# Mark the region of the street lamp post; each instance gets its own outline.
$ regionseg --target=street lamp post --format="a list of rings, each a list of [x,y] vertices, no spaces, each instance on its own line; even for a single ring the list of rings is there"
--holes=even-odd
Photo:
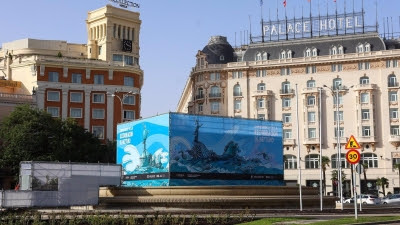
[[[116,92],[112,93],[107,92],[107,94],[111,95],[113,97],[117,97],[119,99],[121,108],[121,121],[120,121],[122,124],[124,117],[123,105],[125,100],[128,96],[132,96],[137,94],[139,93],[135,93],[132,91],[128,91],[130,92],[124,93],[122,94],[122,98],[118,95],[114,94],[119,92],[120,91],[114,91]]]

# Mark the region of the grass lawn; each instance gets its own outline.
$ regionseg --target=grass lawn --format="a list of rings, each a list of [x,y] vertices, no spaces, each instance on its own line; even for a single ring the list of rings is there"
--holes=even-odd
[[[379,222],[400,220],[400,216],[389,216],[371,217],[367,216],[358,217],[358,220],[355,220],[354,216],[352,217],[346,217],[342,218],[323,221],[321,221],[313,223],[311,218],[266,218],[255,221],[239,224],[242,225],[268,225],[273,224],[279,222],[291,221],[302,220],[310,220],[310,225],[329,225],[336,224],[334,225],[347,224],[361,223],[368,222]]]

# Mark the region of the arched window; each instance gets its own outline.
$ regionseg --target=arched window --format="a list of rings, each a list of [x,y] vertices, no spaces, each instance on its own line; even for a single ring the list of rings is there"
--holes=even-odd
[[[344,54],[344,50],[343,46],[339,46],[338,49],[338,54]]]
[[[297,157],[293,155],[284,155],[285,170],[286,169],[297,169]]]
[[[316,86],[315,81],[316,80],[308,80],[307,83],[307,88],[312,88]]]
[[[262,55],[262,60],[268,60],[268,56],[267,52],[264,52]]]
[[[396,87],[398,86],[397,81],[396,75],[392,74],[388,76],[388,87]]]
[[[364,48],[365,52],[370,52],[371,50],[371,45],[368,43],[365,44],[365,50]]]
[[[257,53],[256,56],[256,61],[261,61],[262,59],[261,53]]]
[[[362,156],[361,157],[360,164],[367,164],[368,166],[368,168],[378,168],[378,159],[376,154],[372,153],[364,153],[360,155]]]
[[[196,99],[204,98],[204,93],[203,88],[199,87],[201,88],[198,88],[197,94],[196,98],[197,97]]]
[[[210,97],[221,97],[220,88],[217,86],[212,86],[211,89]]]
[[[362,44],[358,44],[357,49],[357,53],[361,53],[364,52],[364,45]]]
[[[315,96],[308,96],[307,99],[307,104],[308,106],[312,106],[315,105],[315,98],[316,100]]]
[[[335,46],[334,45],[331,49],[331,55],[336,55],[337,53],[337,47]]]
[[[339,154],[333,154],[331,157],[331,165],[332,169],[337,169],[338,167],[338,159],[337,155]],[[341,167],[344,168],[350,168],[350,164],[347,162],[346,158],[346,154],[343,154],[342,152],[341,157]]]
[[[224,61],[224,56],[222,54],[220,57],[220,61]]]
[[[319,155],[317,154],[310,154],[305,157],[305,168],[308,169],[315,169],[319,168]]]
[[[283,59],[287,58],[286,57],[286,53],[283,49],[280,54],[280,58]]]
[[[287,52],[287,57],[288,59],[292,58],[292,52],[293,51],[289,50]]]
[[[342,84],[342,79],[340,78],[335,78],[333,81],[333,88],[334,90],[339,89]]]
[[[369,84],[369,77],[365,76],[361,77],[360,78],[360,84]]]
[[[257,86],[257,91],[264,91],[265,89],[265,83],[259,83]]]
[[[311,49],[307,48],[305,51],[305,57],[310,57],[311,55]]]
[[[237,85],[234,85],[233,91],[233,95],[236,96],[242,96],[241,88],[239,84],[235,84]]]
[[[282,82],[282,94],[286,94],[290,92],[290,82]]]
[[[314,57],[318,55],[318,52],[316,48],[313,48],[312,53],[313,58]]]

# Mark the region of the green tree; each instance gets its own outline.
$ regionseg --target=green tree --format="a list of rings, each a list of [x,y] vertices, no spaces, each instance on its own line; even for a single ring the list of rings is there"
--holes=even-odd
[[[0,168],[8,168],[17,181],[20,161],[55,161],[66,162],[70,161],[75,162],[111,162],[115,163],[115,156],[112,155],[115,153],[114,143],[108,143],[104,144],[97,138],[80,126],[72,119],[62,120],[57,118],[55,119],[49,114],[42,110],[25,105],[14,108],[13,112],[2,120],[0,126]]]
[[[400,163],[396,163],[398,164],[393,165],[393,168],[398,170],[399,180],[399,189],[400,187]]]
[[[384,197],[385,195],[386,197],[385,187],[388,188],[389,186],[389,180],[387,178],[383,177],[379,178],[379,176],[376,182],[377,185],[382,187]]]
[[[368,168],[368,163],[362,163],[363,168],[364,182],[365,187],[364,185],[364,190],[365,192],[363,193],[369,193],[369,188],[367,182],[368,184],[367,179],[366,172]]]
[[[322,156],[322,162],[323,178],[323,191],[326,195],[326,172],[328,166],[329,168],[330,161],[329,157],[325,156]]]
[[[336,183],[339,188],[338,175],[338,170],[332,170],[332,175],[331,173],[332,179],[331,177],[332,182]],[[346,175],[342,169],[341,173],[342,179],[342,189],[343,191],[343,186],[344,182],[346,179]],[[336,191],[338,192],[338,188]],[[340,194],[338,193],[337,193],[338,195]]]

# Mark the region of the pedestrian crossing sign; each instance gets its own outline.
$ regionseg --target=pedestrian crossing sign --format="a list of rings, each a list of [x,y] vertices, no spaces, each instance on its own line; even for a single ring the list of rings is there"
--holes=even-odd
[[[348,141],[345,147],[345,149],[359,149],[361,148],[359,144],[356,140],[352,134]]]

